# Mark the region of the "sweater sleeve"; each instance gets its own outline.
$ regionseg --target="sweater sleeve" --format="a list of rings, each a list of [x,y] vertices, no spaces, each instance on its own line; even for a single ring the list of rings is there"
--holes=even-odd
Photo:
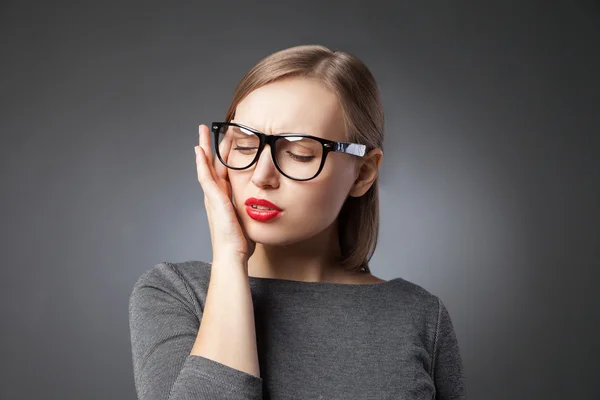
[[[129,299],[129,319],[134,379],[138,400],[199,400],[210,399],[261,400],[263,379],[220,363],[211,359],[190,354],[199,329],[201,316],[197,315],[189,289],[177,270],[170,263],[160,263],[140,276],[134,286]]]
[[[467,394],[465,384],[465,377],[463,364],[455,331],[449,313],[442,301],[438,297],[438,318],[434,344],[434,371],[433,375],[436,389],[436,400],[467,400]]]

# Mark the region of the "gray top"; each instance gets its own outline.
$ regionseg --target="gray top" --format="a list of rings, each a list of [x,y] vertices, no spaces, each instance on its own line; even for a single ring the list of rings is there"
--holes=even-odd
[[[258,377],[201,356],[190,355],[200,325],[210,276],[211,264],[199,260],[176,263],[159,263],[142,274],[133,287],[129,304],[129,316],[135,386],[139,400],[162,399],[180,400],[205,399],[299,399],[358,399],[372,400],[393,399],[466,399],[463,367],[455,332],[447,310],[439,298],[418,285],[401,278],[374,284],[349,284],[295,281],[269,278],[249,277],[254,309],[260,372]]]

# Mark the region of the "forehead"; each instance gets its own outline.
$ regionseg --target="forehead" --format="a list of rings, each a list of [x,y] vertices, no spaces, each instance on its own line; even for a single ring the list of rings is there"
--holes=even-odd
[[[344,126],[342,109],[336,94],[330,91],[319,80],[300,77],[293,77],[273,82],[256,89],[246,96],[237,106],[234,121],[254,128],[267,134],[288,133],[303,133],[338,141],[344,141]]]

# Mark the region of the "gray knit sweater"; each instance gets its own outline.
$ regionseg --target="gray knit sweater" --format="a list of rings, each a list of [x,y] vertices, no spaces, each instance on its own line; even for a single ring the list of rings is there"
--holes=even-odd
[[[200,324],[210,277],[211,264],[198,260],[176,263],[159,263],[142,274],[133,287],[129,304],[129,316],[134,377],[138,399],[143,400],[295,399],[299,400],[320,399],[360,400],[405,399],[466,399],[465,377],[457,340],[449,314],[441,300],[420,286],[400,278],[377,284],[347,284],[297,281],[267,278],[249,277],[254,309],[260,372],[260,378],[204,357],[190,355]]]

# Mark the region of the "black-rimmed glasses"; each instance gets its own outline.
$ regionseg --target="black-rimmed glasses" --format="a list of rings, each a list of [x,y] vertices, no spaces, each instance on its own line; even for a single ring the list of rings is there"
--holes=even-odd
[[[361,157],[365,155],[366,145],[347,142],[337,142],[305,134],[288,133],[273,135],[267,135],[252,128],[237,123],[225,122],[213,122],[211,130],[214,136],[215,152],[221,163],[231,169],[242,170],[250,167],[257,161],[266,143],[270,146],[272,158],[276,167],[281,174],[291,179],[299,181],[306,181],[314,178],[322,171],[328,152],[340,152]]]

